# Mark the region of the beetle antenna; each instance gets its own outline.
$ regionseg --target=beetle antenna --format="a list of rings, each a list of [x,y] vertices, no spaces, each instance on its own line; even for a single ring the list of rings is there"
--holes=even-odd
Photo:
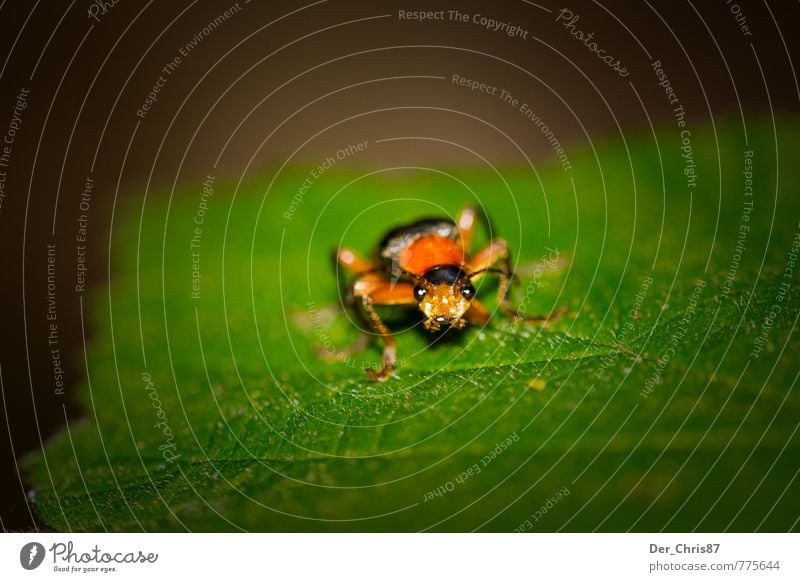
[[[470,273],[466,276],[471,279],[479,275],[486,273],[492,273],[502,275],[512,275],[505,270],[497,268],[484,268]]]
[[[416,274],[401,268],[398,269],[401,278],[408,279],[416,283],[420,284],[425,282],[425,278]]]
[[[401,280],[409,280],[417,284],[424,284],[425,281],[423,277],[421,277],[398,266],[393,269],[392,270],[391,280],[390,284],[392,288]]]

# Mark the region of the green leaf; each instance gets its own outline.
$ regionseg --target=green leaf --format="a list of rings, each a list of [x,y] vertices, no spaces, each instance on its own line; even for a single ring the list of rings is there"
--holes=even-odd
[[[72,425],[26,462],[36,508],[44,522],[57,530],[279,530],[283,531],[444,530],[797,530],[800,505],[798,474],[797,318],[800,310],[796,273],[788,271],[798,239],[798,124],[791,119],[748,125],[748,143],[737,125],[698,129],[691,134],[698,185],[688,187],[677,130],[662,127],[657,144],[649,135],[570,154],[572,170],[550,167],[357,172],[340,164],[314,178],[309,167],[269,173],[243,186],[213,179],[213,194],[204,196],[200,179],[173,196],[136,196],[118,211],[111,241],[113,284],[95,294],[86,312],[94,331],[79,396],[89,419]],[[387,228],[424,215],[456,212],[467,200],[483,204],[496,232],[509,241],[521,278],[511,295],[532,314],[567,306],[572,314],[546,329],[495,317],[487,327],[433,337],[420,330],[417,319],[393,308],[382,311],[398,334],[400,368],[389,382],[370,384],[360,368],[381,358],[376,343],[361,355],[332,362],[319,358],[315,349],[341,350],[358,338],[358,321],[340,306],[339,285],[329,257],[340,243],[368,254]],[[745,196],[745,151],[753,150],[753,196]],[[486,280],[477,293],[492,306],[493,284]],[[199,297],[193,298],[193,270],[199,275]]]

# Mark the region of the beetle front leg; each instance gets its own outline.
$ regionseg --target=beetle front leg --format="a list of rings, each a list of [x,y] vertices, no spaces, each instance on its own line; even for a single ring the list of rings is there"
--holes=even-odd
[[[465,315],[466,319],[472,324],[479,325],[486,325],[490,319],[491,315],[488,309],[477,299],[472,299],[470,306]]]
[[[514,276],[511,266],[510,254],[507,242],[502,239],[495,239],[475,255],[469,263],[468,267],[469,273],[476,273],[478,277],[486,273],[492,273],[498,275],[499,280],[498,287],[498,305],[505,313],[518,321],[522,320],[542,324],[555,321],[567,313],[567,309],[562,307],[547,315],[537,316],[529,316],[520,312],[512,306],[508,298],[508,292]]]
[[[320,359],[330,362],[340,361],[362,352],[369,346],[370,337],[367,332],[362,332],[359,336],[357,340],[350,345],[344,348],[338,349],[331,353],[321,346],[315,346],[314,351]]]
[[[361,305],[371,324],[376,333],[379,334],[384,344],[381,368],[377,371],[371,368],[367,368],[367,373],[370,380],[381,382],[387,380],[396,366],[397,359],[396,344],[391,332],[374,309],[374,305],[417,305],[413,293],[413,286],[405,282],[397,283],[393,285],[386,281],[380,281],[368,286],[364,286],[361,291],[356,287],[356,295],[361,297]]]
[[[476,279],[487,273],[497,274],[499,279],[498,290],[498,304],[503,311],[507,313],[516,315],[519,313],[511,307],[507,299],[508,291],[514,274],[511,269],[510,254],[507,242],[502,239],[495,239],[482,249],[476,253],[467,266],[468,273],[476,273]],[[499,262],[500,266],[496,266]]]
[[[370,380],[381,382],[387,380],[396,365],[396,343],[390,331],[378,315],[373,306],[373,301],[371,297],[366,295],[362,297],[362,305],[374,329],[381,337],[384,344],[381,367],[377,372],[371,367],[365,369]]]

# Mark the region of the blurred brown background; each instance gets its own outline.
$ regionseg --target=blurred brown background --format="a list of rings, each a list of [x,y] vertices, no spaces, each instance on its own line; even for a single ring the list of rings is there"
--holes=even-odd
[[[798,2],[568,2],[377,2],[323,1],[307,3],[242,1],[149,2],[25,1],[0,2],[0,139],[14,133],[1,174],[0,253],[4,283],[0,288],[1,364],[4,419],[1,454],[0,526],[9,531],[39,528],[26,503],[26,488],[14,459],[37,447],[69,417],[84,415],[70,395],[83,374],[83,341],[93,333],[81,320],[93,292],[75,292],[78,216],[87,215],[87,282],[99,291],[111,275],[107,250],[116,198],[168,195],[174,185],[197,184],[208,174],[225,177],[256,176],[285,161],[317,163],[345,144],[411,135],[437,138],[425,148],[394,142],[373,145],[348,163],[378,167],[386,165],[455,165],[476,163],[472,148],[496,163],[523,163],[521,151],[537,164],[554,159],[552,144],[499,95],[503,89],[531,106],[567,150],[672,122],[671,108],[650,64],[659,59],[689,118],[700,123],[730,117],[755,118],[773,109],[797,112],[800,95],[791,59],[798,57],[796,29],[800,14]],[[65,394],[56,391],[48,333],[47,244],[56,244],[55,283],[59,351],[64,372]],[[593,40],[630,72],[621,77],[570,32],[594,33]],[[520,28],[514,38],[471,21],[476,14]],[[495,97],[452,83],[453,74],[498,88]],[[400,11],[443,11],[444,19],[420,22],[400,18]],[[558,13],[563,7],[580,18],[568,29]],[[88,176],[93,182],[89,207],[79,205]],[[468,21],[450,20],[450,9],[468,15]],[[159,89],[148,111],[142,109],[154,87]],[[27,90],[24,110],[16,99]],[[517,150],[500,132],[519,144]]]

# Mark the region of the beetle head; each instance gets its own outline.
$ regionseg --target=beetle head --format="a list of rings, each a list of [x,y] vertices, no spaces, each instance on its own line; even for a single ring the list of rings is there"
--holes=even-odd
[[[426,317],[424,324],[425,328],[430,331],[438,331],[445,325],[459,330],[467,324],[463,317],[470,306],[471,302],[475,295],[475,289],[466,273],[457,266],[452,265],[436,266],[429,270],[421,277],[417,279],[414,294],[419,304],[419,308]]]

